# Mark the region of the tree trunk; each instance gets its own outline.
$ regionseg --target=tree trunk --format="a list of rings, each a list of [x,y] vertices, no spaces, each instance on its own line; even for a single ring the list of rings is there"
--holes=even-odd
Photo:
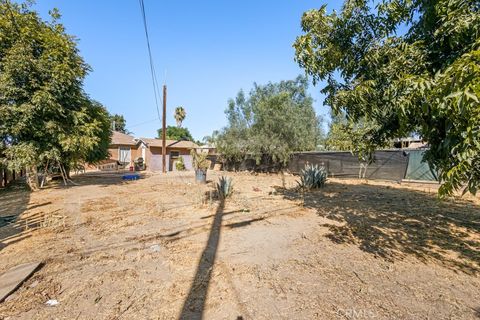
[[[69,180],[71,179],[70,173],[71,169],[69,165],[62,163],[60,164],[62,165],[66,176],[64,177]]]
[[[65,172],[66,176],[66,178],[70,180],[71,179],[70,172],[71,172],[70,167],[64,167]]]
[[[29,186],[32,191],[36,191],[39,189],[38,180],[38,175],[37,168],[34,164],[34,166],[28,167],[26,169],[26,178],[28,186]]]

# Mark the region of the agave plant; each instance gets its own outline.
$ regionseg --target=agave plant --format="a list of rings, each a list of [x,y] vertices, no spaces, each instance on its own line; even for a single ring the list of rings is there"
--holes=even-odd
[[[218,182],[216,186],[218,194],[220,198],[224,199],[230,196],[233,192],[233,187],[232,178],[231,178],[224,176],[220,177]]]
[[[307,164],[301,172],[300,181],[297,182],[300,188],[308,190],[324,187],[327,179],[327,173],[326,169],[322,166],[315,165],[311,165]]]

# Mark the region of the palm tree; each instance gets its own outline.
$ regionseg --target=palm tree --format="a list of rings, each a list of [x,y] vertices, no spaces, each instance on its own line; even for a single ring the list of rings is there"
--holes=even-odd
[[[184,108],[181,106],[179,106],[175,108],[175,110],[174,117],[176,121],[177,127],[181,127],[182,123],[186,116],[186,112]]]

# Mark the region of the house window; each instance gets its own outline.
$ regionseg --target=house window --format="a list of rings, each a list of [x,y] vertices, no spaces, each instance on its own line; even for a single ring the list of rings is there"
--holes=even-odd
[[[120,147],[119,150],[119,162],[124,163],[130,163],[131,161],[131,149],[128,147]]]
[[[174,158],[179,157],[180,153],[179,155],[179,151],[171,151],[170,153],[170,157]]]

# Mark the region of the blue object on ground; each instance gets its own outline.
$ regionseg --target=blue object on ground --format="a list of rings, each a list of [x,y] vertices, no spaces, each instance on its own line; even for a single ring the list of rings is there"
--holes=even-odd
[[[122,176],[122,180],[136,180],[140,179],[140,175],[138,174],[126,174]]]

